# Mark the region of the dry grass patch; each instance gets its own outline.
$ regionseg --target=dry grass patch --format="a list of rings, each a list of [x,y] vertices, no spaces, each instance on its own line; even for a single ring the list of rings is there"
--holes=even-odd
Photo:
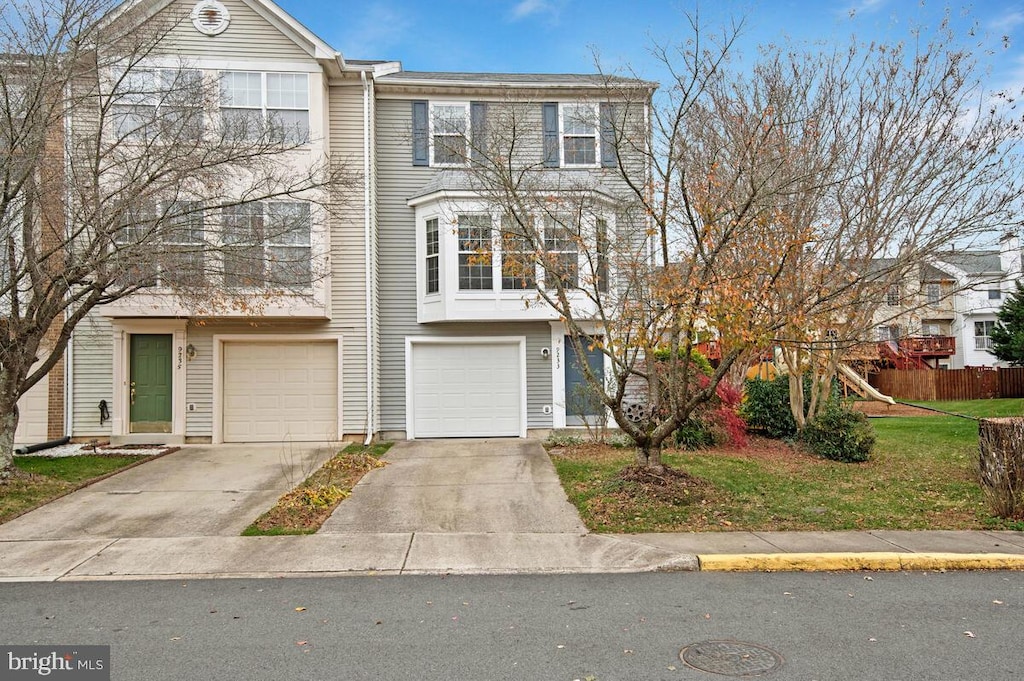
[[[280,497],[274,506],[243,531],[243,536],[301,534],[315,533],[341,502],[350,495],[352,488],[369,471],[387,464],[379,458],[390,448],[391,442],[367,446],[351,444],[327,462],[300,485]]]

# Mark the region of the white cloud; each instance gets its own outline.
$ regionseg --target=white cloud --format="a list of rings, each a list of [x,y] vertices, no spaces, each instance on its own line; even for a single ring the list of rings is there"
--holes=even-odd
[[[405,13],[399,11],[385,3],[378,2],[366,5],[355,21],[348,24],[348,28],[340,42],[343,47],[343,52],[347,57],[358,58],[387,58],[391,48],[401,43],[412,26],[412,22]]]
[[[510,18],[514,21],[518,21],[535,16],[546,15],[553,20],[557,20],[565,3],[565,0],[519,0],[512,9]]]
[[[990,30],[1005,35],[1011,34],[1013,30],[1024,23],[1024,11],[1011,9],[996,17],[989,21],[985,26]]]

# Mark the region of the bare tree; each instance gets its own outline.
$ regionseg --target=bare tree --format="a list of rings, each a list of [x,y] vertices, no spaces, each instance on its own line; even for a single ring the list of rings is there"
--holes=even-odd
[[[515,242],[528,274],[523,283],[537,302],[551,306],[566,326],[579,354],[587,346],[599,346],[609,360],[610,377],[581,368],[589,384],[621,429],[636,441],[638,464],[659,469],[661,446],[716,390],[736,364],[780,343],[796,380],[809,370],[817,377],[809,418],[814,418],[844,350],[863,341],[886,289],[953,242],[962,243],[1014,223],[1022,189],[1019,124],[989,102],[977,83],[977,66],[944,28],[934,40],[902,45],[852,44],[834,48],[763,47],[753,64],[731,61],[742,22],[710,36],[694,19],[690,41],[653,49],[667,75],[656,96],[643,81],[606,76],[598,87],[609,117],[587,123],[615,146],[615,167],[569,172],[542,167],[528,105],[505,105],[499,124],[489,112],[487,136],[474,141],[469,172],[478,191],[506,215],[502,241]],[[720,342],[721,359],[710,378],[699,373],[690,357],[698,341],[712,336]],[[794,391],[794,407],[804,418],[803,391]],[[614,214],[614,229],[600,227],[609,210]]]
[[[167,56],[166,42],[173,28],[188,17],[171,11],[147,19],[130,3],[115,9],[108,0],[29,0],[6,4],[0,11],[0,231],[3,262],[0,271],[0,477],[10,474],[18,399],[49,372],[62,357],[75,327],[99,306],[148,294],[185,314],[213,314],[226,309],[258,310],[281,297],[310,296],[324,266],[314,235],[353,181],[343,165],[308,156],[309,122],[231,106],[231,88],[220,76]]]

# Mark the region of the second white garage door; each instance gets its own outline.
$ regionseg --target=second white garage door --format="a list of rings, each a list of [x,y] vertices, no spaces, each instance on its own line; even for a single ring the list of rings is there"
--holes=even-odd
[[[338,345],[334,342],[224,342],[223,350],[223,441],[228,442],[327,441],[338,440]]]
[[[412,420],[412,438],[521,436],[523,430],[522,415],[524,402],[520,344],[516,342],[489,343],[411,343],[410,387]]]

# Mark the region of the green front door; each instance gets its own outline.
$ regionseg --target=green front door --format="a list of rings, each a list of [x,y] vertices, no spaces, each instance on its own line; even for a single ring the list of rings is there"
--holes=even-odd
[[[130,339],[130,433],[171,433],[172,418],[172,334],[131,334]]]

